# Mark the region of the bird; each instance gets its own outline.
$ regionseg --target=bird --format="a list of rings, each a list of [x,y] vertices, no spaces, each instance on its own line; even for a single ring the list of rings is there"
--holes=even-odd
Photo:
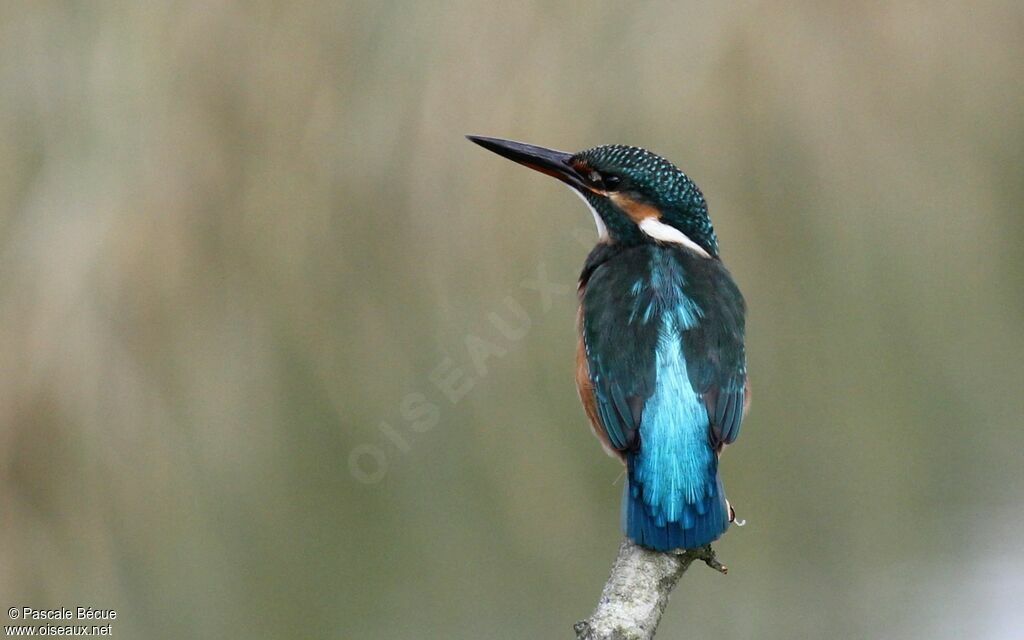
[[[492,152],[565,183],[586,203],[597,225],[598,239],[585,261],[578,285],[576,385],[587,419],[607,453],[626,465],[621,521],[625,535],[637,545],[662,552],[701,548],[720,538],[737,518],[718,474],[721,452],[736,440],[750,404],[745,348],[746,303],[735,281],[723,263],[705,199],[697,185],[671,162],[640,147],[608,144],[570,153],[505,139],[472,135],[466,138]]]

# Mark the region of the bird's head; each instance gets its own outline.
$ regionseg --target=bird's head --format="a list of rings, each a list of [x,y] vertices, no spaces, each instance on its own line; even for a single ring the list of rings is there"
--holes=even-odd
[[[710,257],[718,257],[717,240],[707,212],[707,205],[699,188],[681,171],[670,162],[653,153],[637,147],[614,145],[599,146],[576,153],[568,153],[508,140],[476,136],[466,136],[472,141],[504,157],[561,180],[581,196],[593,213],[602,241],[630,244],[657,242],[681,244],[700,254]]]

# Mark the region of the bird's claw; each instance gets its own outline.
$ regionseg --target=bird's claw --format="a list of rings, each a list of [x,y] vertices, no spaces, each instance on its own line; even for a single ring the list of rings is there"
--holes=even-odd
[[[741,520],[737,519],[736,512],[734,508],[727,502],[729,510],[729,523],[733,523],[737,525],[735,526],[741,527],[745,526],[747,520]]]

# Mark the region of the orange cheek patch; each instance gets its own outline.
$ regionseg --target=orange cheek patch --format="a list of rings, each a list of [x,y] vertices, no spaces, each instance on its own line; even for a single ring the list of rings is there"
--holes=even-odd
[[[624,212],[637,224],[648,218],[660,219],[661,215],[660,211],[652,205],[639,202],[622,194],[616,193],[607,194],[609,198],[618,208]]]

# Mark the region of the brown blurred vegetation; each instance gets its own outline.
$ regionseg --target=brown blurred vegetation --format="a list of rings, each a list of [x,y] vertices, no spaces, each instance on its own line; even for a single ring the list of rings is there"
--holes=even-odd
[[[493,134],[571,150],[608,142],[642,145],[673,159],[704,188],[728,263],[748,297],[754,411],[722,464],[731,499],[748,521],[719,544],[730,576],[691,570],[663,622],[663,637],[1016,638],[1024,627],[1022,423],[1024,276],[1024,13],[1019,2],[807,3],[774,3],[355,3],[6,3],[0,6],[0,584],[0,604],[116,608],[115,636],[126,638],[233,637],[413,638],[560,637],[593,606],[616,547],[620,471],[590,436],[572,386],[575,299],[568,292],[587,250],[590,216],[563,188],[466,143],[463,133]],[[513,319],[519,306],[530,320],[524,335],[503,336],[490,314]],[[357,458],[381,480],[358,482],[348,462],[358,446],[384,456]],[[453,403],[436,381],[453,371],[473,387]],[[540,278],[560,286],[547,300],[522,282]],[[481,340],[500,355],[474,362]]]

